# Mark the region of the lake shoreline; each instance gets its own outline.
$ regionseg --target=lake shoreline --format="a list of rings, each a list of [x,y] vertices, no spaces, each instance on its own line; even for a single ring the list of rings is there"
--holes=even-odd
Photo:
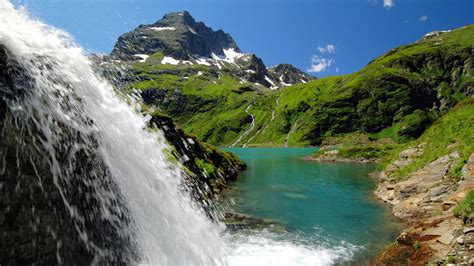
[[[435,173],[430,172],[423,174],[423,171],[416,171],[409,174],[407,182],[393,183],[387,179],[393,165],[387,166],[384,170],[371,172],[366,176],[375,181],[376,187],[372,190],[375,199],[382,204],[390,207],[390,214],[393,221],[401,225],[402,230],[370,260],[383,265],[391,261],[403,263],[408,261],[414,263],[418,262],[433,263],[450,261],[448,260],[473,263],[474,261],[466,260],[474,251],[474,230],[467,230],[460,219],[455,217],[451,211],[454,207],[474,185],[474,156],[471,156],[470,160],[463,169],[464,179],[458,183],[450,183],[439,190],[439,196],[445,198],[441,202],[433,197],[428,203],[422,203],[423,209],[411,203],[422,200],[427,191],[432,189],[426,184],[435,186],[439,184],[427,182],[424,178],[431,178]],[[297,158],[301,161],[309,161],[333,164],[377,164],[377,160],[367,160],[363,158],[345,158],[334,156],[322,156],[316,157],[313,155]],[[439,169],[439,174],[442,179],[451,165],[451,160],[457,159],[458,154],[454,153],[428,165],[425,170]],[[418,189],[403,196],[407,187],[407,183]],[[363,259],[354,261],[367,261],[366,257]],[[399,196],[394,196],[394,192],[398,192]],[[441,211],[432,211],[438,207]],[[292,149],[282,147],[280,149]]]
[[[460,181],[454,182],[448,178],[448,172],[453,163],[459,156],[457,151],[433,161],[423,168],[408,174],[407,178],[399,182],[393,182],[388,178],[393,170],[397,168],[397,164],[403,165],[409,157],[402,156],[395,162],[387,166],[384,170],[371,173],[371,177],[379,183],[374,193],[378,198],[391,206],[392,214],[405,225],[405,228],[395,240],[393,244],[386,247],[376,258],[376,262],[383,265],[387,263],[409,263],[417,265],[455,263],[466,263],[463,265],[474,265],[474,228],[464,224],[462,220],[454,215],[453,210],[458,203],[465,198],[468,192],[474,188],[474,155],[471,156],[462,170],[462,177]],[[407,154],[409,150],[405,150],[399,154]],[[416,153],[416,148],[412,148],[413,153]]]
[[[236,200],[240,205],[244,204],[244,210],[240,209],[236,210],[252,217],[262,217],[282,222],[288,225],[289,232],[300,231],[299,226],[287,221],[288,215],[280,212],[293,211],[302,207],[300,202],[308,201],[307,210],[300,214],[294,214],[296,221],[302,221],[298,217],[307,217],[304,222],[312,225],[307,230],[315,225],[323,226],[322,238],[330,238],[335,248],[341,240],[364,248],[355,252],[350,263],[365,263],[369,261],[374,261],[378,253],[398,235],[401,229],[401,224],[396,221],[387,205],[382,202],[374,196],[373,192],[377,184],[367,176],[375,169],[371,164],[331,163],[318,164],[302,159],[314,153],[319,148],[234,148],[225,150],[233,152],[248,164],[248,171],[244,172],[225,194]],[[305,150],[306,152],[286,157],[281,157],[281,153],[297,153]],[[279,181],[274,178],[289,170],[284,179]],[[275,202],[266,207],[260,204],[266,201]],[[307,171],[301,178],[294,175],[302,171]],[[304,192],[308,188],[317,189],[311,194]],[[257,160],[252,156],[259,152],[263,152]],[[269,200],[276,195],[280,195],[280,200]],[[270,174],[268,181],[261,177]],[[284,216],[274,216],[277,209],[279,213]],[[357,238],[366,238],[362,244]],[[349,198],[352,194],[357,195],[353,200]],[[317,182],[313,185],[304,184],[308,182]],[[312,229],[306,233],[313,236]],[[336,233],[334,239],[331,232]],[[360,204],[365,207],[358,209]],[[247,199],[242,202],[242,196]],[[335,207],[334,202],[340,202]],[[347,227],[348,224],[357,225]],[[314,212],[314,216],[308,216]],[[265,167],[266,163],[271,165]],[[342,194],[332,194],[336,192]],[[358,233],[352,231],[361,231]]]
[[[349,158],[334,156],[325,156],[317,157],[311,156],[308,156],[301,158],[301,160],[318,162],[331,163],[345,163],[366,164],[372,164],[377,163],[377,159],[361,158]]]

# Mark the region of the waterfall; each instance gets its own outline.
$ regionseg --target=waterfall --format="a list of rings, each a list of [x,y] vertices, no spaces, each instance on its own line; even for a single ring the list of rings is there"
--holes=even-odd
[[[168,162],[163,151],[165,147],[161,137],[145,130],[147,120],[116,96],[112,86],[94,73],[84,51],[73,43],[67,34],[28,17],[24,10],[15,10],[12,4],[4,0],[0,0],[0,45],[6,48],[9,61],[16,63],[22,74],[14,74],[16,93],[5,99],[17,128],[38,136],[32,141],[37,149],[45,151],[47,162],[56,188],[73,221],[75,232],[85,244],[85,248],[94,254],[93,262],[98,263],[111,260],[110,256],[121,255],[108,250],[101,240],[96,242],[87,227],[88,221],[93,223],[99,221],[120,231],[118,237],[136,248],[138,255],[135,262],[156,265],[207,265],[222,264],[222,241],[219,236],[219,228],[212,224],[180,189],[183,180],[181,170]],[[94,190],[99,203],[95,205],[96,214],[81,211],[81,201],[71,199],[75,196],[72,192],[78,186]],[[89,167],[76,164],[78,151],[84,151],[85,155],[95,154],[94,162],[99,162],[104,165],[103,169],[90,169],[93,165]],[[63,243],[58,242],[57,260],[64,263],[61,253]],[[110,183],[100,179],[102,171],[107,171],[106,176],[111,176]],[[80,181],[74,176],[86,171],[90,173]],[[128,258],[121,261],[131,263],[133,259]],[[57,232],[50,232],[57,237]],[[88,218],[93,215],[101,217]]]
[[[223,226],[209,220],[186,193],[183,173],[179,166],[169,163],[164,151],[167,147],[160,132],[151,132],[146,129],[148,120],[117,96],[112,86],[92,70],[92,64],[81,48],[76,45],[66,33],[29,17],[25,10],[16,8],[6,0],[0,0],[0,170],[0,264],[18,264],[137,265],[265,265],[286,264],[327,265],[341,259],[350,258],[352,250],[341,247],[334,248],[298,243],[298,237],[285,238],[260,232],[255,234],[223,234]],[[1,261],[7,257],[12,261]]]

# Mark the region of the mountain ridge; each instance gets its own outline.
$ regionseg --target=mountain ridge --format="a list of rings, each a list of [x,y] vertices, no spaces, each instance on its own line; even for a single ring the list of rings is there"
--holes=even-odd
[[[313,80],[305,79],[305,73],[286,63],[267,68],[261,59],[252,54],[243,54],[233,51],[224,57],[183,59],[162,63],[170,59],[162,52],[157,52],[143,59],[120,62],[109,61],[112,65],[117,64],[128,70],[122,88],[145,99],[145,104],[154,107],[171,116],[188,132],[209,143],[220,146],[300,146],[317,145],[325,138],[340,134],[345,134],[360,130],[371,134],[376,138],[387,136],[397,142],[417,138],[430,125],[462,99],[473,96],[473,58],[474,26],[470,25],[458,29],[429,33],[413,43],[395,48],[372,60],[363,68],[355,73]],[[160,20],[155,25],[168,26],[172,24],[161,24]]]
[[[119,37],[110,55],[110,59],[115,60],[149,62],[155,64],[188,65],[199,65],[208,66],[219,71],[227,71],[242,83],[247,82],[262,89],[268,88],[274,90],[279,88],[313,80],[312,76],[292,66],[285,64],[285,72],[277,73],[266,67],[262,59],[251,53],[243,53],[231,36],[222,30],[215,31],[201,22],[197,22],[188,11],[168,13],[163,18],[152,24],[138,26],[136,29]]]

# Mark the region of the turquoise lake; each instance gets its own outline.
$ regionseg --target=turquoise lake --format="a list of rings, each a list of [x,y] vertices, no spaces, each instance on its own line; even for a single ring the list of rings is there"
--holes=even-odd
[[[353,164],[345,163],[324,163],[300,160],[302,157],[310,155],[315,152],[317,148],[230,148],[225,150],[231,151],[247,163],[249,169],[242,173],[229,193],[235,203],[233,207],[238,212],[258,217],[271,219],[284,225],[289,232],[298,235],[298,241],[319,244],[323,243],[327,246],[348,245],[356,247],[352,259],[357,262],[370,260],[385,246],[395,239],[401,228],[399,224],[393,222],[389,206],[383,204],[374,197],[373,193],[376,183],[368,177],[369,173],[375,169],[374,165]]]

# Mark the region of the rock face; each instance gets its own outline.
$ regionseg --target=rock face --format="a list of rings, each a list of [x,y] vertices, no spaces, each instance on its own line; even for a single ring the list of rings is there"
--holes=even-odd
[[[448,175],[449,171],[459,157],[456,151],[441,157],[419,170],[409,174],[405,180],[394,184],[390,177],[395,169],[401,168],[411,163],[411,161],[423,152],[423,144],[400,152],[400,158],[390,165],[382,172],[377,175],[377,179],[381,182],[375,193],[379,198],[393,205],[393,214],[411,226],[398,237],[397,244],[391,246],[379,256],[379,264],[394,263],[421,265],[428,263],[444,263],[448,262],[465,263],[473,263],[468,260],[474,257],[474,249],[469,248],[474,239],[474,232],[468,226],[464,226],[462,220],[455,217],[452,212],[457,203],[461,201],[474,186],[474,153],[469,159],[463,169],[461,181],[452,180]]]
[[[217,74],[229,74],[242,82],[252,83],[257,88],[274,90],[282,87],[311,81],[313,77],[290,65],[284,64],[267,69],[261,58],[251,53],[243,53],[230,35],[221,30],[215,31],[207,26],[202,22],[196,22],[188,12],[169,13],[156,23],[148,25],[141,25],[132,31],[120,36],[110,55],[110,59],[125,61],[140,61],[152,64],[191,65],[201,65],[213,68]],[[177,76],[181,76],[185,74],[180,71],[175,71]]]
[[[381,183],[375,193],[381,199],[393,205],[393,212],[395,216],[406,220],[417,219],[421,216],[430,214],[440,210],[433,206],[437,203],[441,204],[447,196],[454,192],[456,185],[451,182],[446,176],[455,159],[459,158],[457,151],[436,160],[419,170],[410,174],[405,181],[399,182],[395,184],[388,182]],[[401,154],[412,153],[407,150]]]
[[[290,64],[280,64],[269,68],[268,70],[270,74],[274,80],[278,80],[283,86],[289,86],[295,84],[302,83],[306,83],[311,81],[315,79],[315,78]]]
[[[0,140],[0,265],[25,265],[29,264],[52,265],[60,263],[75,265],[88,265],[93,263],[122,265],[130,263],[136,256],[135,248],[129,236],[122,231],[130,224],[127,217],[128,212],[105,164],[94,148],[95,136],[59,124],[63,144],[52,147],[54,153],[47,149],[43,144],[46,137],[32,118],[38,113],[27,117],[23,110],[27,109],[24,105],[35,85],[10,56],[7,51],[0,46],[0,129],[2,133]],[[111,216],[115,215],[121,221],[113,221],[101,218],[101,213],[106,205]],[[109,193],[108,203],[104,205],[104,193]],[[81,121],[86,124],[91,121]]]
[[[149,25],[141,25],[133,31],[125,34],[119,38],[111,54],[112,57],[118,59],[134,59],[134,54],[152,54],[158,52],[162,52],[166,55],[180,59],[187,59],[190,55],[194,55],[204,57],[211,57],[212,54],[219,55],[224,55],[224,50],[232,49],[239,54],[240,50],[230,35],[220,30],[214,31],[201,22],[196,22],[192,16],[186,11],[182,12],[170,13],[166,15],[160,20],[153,24]]]
[[[171,154],[175,158],[184,166],[188,176],[194,197],[198,200],[203,201],[207,201],[205,205],[211,205],[210,199],[217,193],[228,186],[230,182],[235,180],[240,172],[246,168],[246,164],[230,153],[222,152],[211,146],[201,142],[196,138],[185,133],[175,125],[170,117],[156,113],[154,113],[150,122],[162,130],[165,138],[169,143],[172,148]]]

